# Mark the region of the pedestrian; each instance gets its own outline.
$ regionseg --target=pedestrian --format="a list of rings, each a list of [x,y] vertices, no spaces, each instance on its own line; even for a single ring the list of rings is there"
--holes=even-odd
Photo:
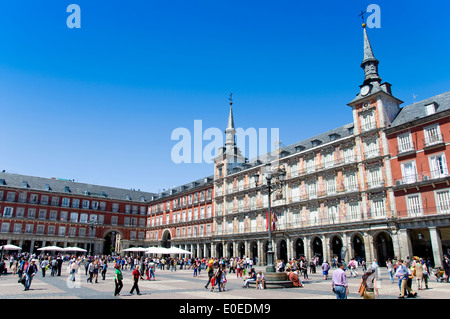
[[[104,260],[102,267],[102,273],[101,271],[102,279],[103,280],[105,280],[107,269],[108,267],[107,260]]]
[[[375,299],[375,292],[377,299],[379,296],[378,289],[376,281],[376,270],[372,268],[371,269],[365,272],[362,276],[358,292],[364,299]]]
[[[226,267],[224,267],[222,273],[222,278],[221,282],[222,286],[222,291],[225,291],[225,287],[227,282],[226,273]]]
[[[396,272],[395,276],[399,278],[399,284],[400,294],[398,298],[405,298],[405,294],[406,290],[408,292],[408,296],[415,297],[417,296],[417,293],[413,291],[411,287],[407,285],[408,280],[412,275],[410,271],[406,265],[408,263],[399,261],[399,265]]]
[[[87,269],[88,269],[89,276],[86,281],[87,282],[91,282],[89,283],[93,284],[92,280],[94,275],[94,262],[90,262]]]
[[[449,282],[450,272],[450,261],[447,255],[444,255],[444,258],[442,263],[443,265],[445,276],[445,281],[448,282]]]
[[[134,295],[134,290],[136,290],[137,295],[141,295],[138,284],[139,280],[139,278],[142,279],[144,279],[143,278],[139,270],[139,265],[137,265],[135,269],[132,272],[133,285],[130,291],[130,294]]]
[[[51,276],[56,276],[57,272],[57,268],[58,266],[56,258],[53,257],[50,264],[51,266]]]
[[[41,262],[40,265],[42,272],[42,277],[45,277],[46,271],[48,268],[49,263],[47,257],[44,257]]]
[[[328,278],[328,274],[330,267],[326,259],[322,265],[322,269],[324,278],[324,280],[327,280]]]
[[[57,261],[57,276],[61,276],[61,272],[63,261],[62,257],[59,255],[58,254]]]
[[[337,264],[337,269],[333,271],[332,280],[331,285],[332,283],[332,290],[335,294],[336,295],[336,299],[347,299],[347,296],[349,292],[348,283],[347,277],[344,270],[344,266],[341,262]]]
[[[152,276],[154,281],[155,279],[156,281],[155,274],[155,269],[156,267],[154,262],[153,259],[150,259],[147,265],[149,273],[149,277],[148,280],[151,280]]]
[[[193,265],[192,266],[194,271],[193,273],[193,277],[196,277],[198,273],[198,267],[197,262],[194,261]]]
[[[206,285],[205,284],[205,289],[208,289],[208,287],[211,282],[211,280],[214,275],[214,267],[212,263],[211,262],[208,266],[207,271],[208,277],[208,281]]]
[[[120,295],[120,292],[123,287],[123,281],[122,283],[123,277],[121,269],[121,264],[119,263],[116,264],[115,277],[115,291],[114,296]]]
[[[32,259],[31,261],[24,270],[26,278],[25,283],[25,289],[23,290],[29,290],[33,278],[37,272],[38,271],[37,267],[35,263],[35,259]]]
[[[222,267],[220,264],[215,274],[215,282],[218,288],[218,291],[221,292],[222,290],[222,273],[223,275]]]
[[[422,260],[423,275],[423,279],[421,280],[423,280],[425,285],[425,289],[428,289],[428,281],[429,275],[428,268],[426,264],[426,261],[424,260]]]
[[[378,259],[374,259],[374,260],[371,267],[374,269],[375,269],[376,277],[378,280],[379,278],[379,266],[377,260]]]
[[[417,285],[417,290],[423,290],[422,286],[423,276],[423,268],[420,258],[419,260],[415,260],[413,264],[413,275],[415,276]]]
[[[307,280],[309,279],[308,274],[307,268],[307,264],[305,260],[301,260],[300,263],[300,269],[303,274],[304,279]],[[336,266],[337,268],[337,264],[336,262]]]
[[[394,277],[394,265],[391,259],[389,258],[388,258],[386,266],[387,266],[387,270],[391,283],[393,283],[395,282]]]

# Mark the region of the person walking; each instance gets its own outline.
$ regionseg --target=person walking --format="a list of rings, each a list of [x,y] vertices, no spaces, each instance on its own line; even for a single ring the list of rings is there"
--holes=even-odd
[[[209,284],[211,283],[211,279],[214,275],[214,267],[212,263],[210,263],[207,270],[208,277],[208,281],[206,285],[205,284],[205,289],[208,289]]]
[[[115,289],[114,296],[120,295],[120,292],[123,287],[123,281],[122,283],[123,277],[120,263],[118,263],[117,265],[116,263],[115,278]]]
[[[75,274],[77,273],[79,266],[79,264],[74,260],[76,259],[74,259],[71,264],[69,270],[70,268],[70,272],[71,276],[70,279],[71,281],[75,281],[76,276]]]
[[[93,284],[92,280],[94,275],[94,262],[90,262],[87,268],[88,270],[89,276],[86,281],[87,282],[91,282],[89,283]]]
[[[372,268],[364,273],[362,276],[358,292],[363,298],[364,299],[375,299],[375,292],[377,299],[379,296],[378,289],[376,281],[376,270]]]
[[[149,273],[149,279],[147,280],[151,280],[152,276],[154,281],[155,279],[156,281],[155,274],[155,269],[156,267],[154,262],[153,259],[150,259],[147,265]]]
[[[349,292],[348,283],[347,277],[344,270],[344,266],[341,262],[337,264],[338,268],[337,269],[333,271],[331,286],[332,284],[332,290],[335,294],[336,295],[336,299],[347,299],[347,296]]]
[[[324,280],[327,280],[328,278],[328,274],[330,267],[330,266],[327,261],[328,260],[325,260],[322,265],[322,269],[324,278]]]
[[[45,277],[46,271],[48,268],[49,263],[47,257],[43,257],[45,258],[41,261],[40,265],[42,272],[42,277]]]
[[[400,294],[398,298],[404,298],[405,296],[405,292],[407,291],[409,295],[407,296],[416,297],[417,293],[413,291],[411,287],[409,287],[407,282],[408,282],[409,277],[413,275],[409,273],[411,272],[410,271],[406,265],[406,262],[403,263],[399,262],[399,266],[397,269],[395,276],[399,278],[399,282]]]
[[[395,282],[394,277],[394,266],[392,260],[389,258],[388,257],[387,264],[387,270],[391,283],[393,283]]]
[[[143,278],[139,270],[139,265],[136,265],[136,267],[132,272],[133,285],[130,291],[131,296],[132,295],[134,294],[134,290],[136,290],[137,295],[141,295],[138,284],[139,280],[139,278],[143,280]]]
[[[101,274],[102,276],[102,280],[105,280],[107,270],[108,266],[106,258],[103,263],[102,268]]]
[[[27,266],[24,271],[26,277],[25,284],[25,291],[30,289],[31,283],[33,278],[37,272],[38,271],[37,267],[35,263],[35,259],[32,259],[30,263]]]
[[[421,261],[422,260],[415,260],[414,262],[413,269],[413,273],[416,279],[417,286],[417,290],[423,290],[422,286],[423,276],[423,267]]]

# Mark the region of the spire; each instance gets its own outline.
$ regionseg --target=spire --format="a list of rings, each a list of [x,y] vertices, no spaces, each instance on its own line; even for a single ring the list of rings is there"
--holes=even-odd
[[[232,98],[232,93],[230,93],[230,98],[229,96],[230,104],[230,108],[228,120],[227,129],[233,129],[234,131],[234,122],[232,108],[232,103],[233,105]]]
[[[369,84],[375,81],[379,83],[382,81],[378,74],[378,66],[379,62],[374,56],[373,52],[367,33],[366,29],[366,25],[364,22],[362,25],[363,28],[364,44],[363,60],[360,67],[364,69],[365,77],[364,84]]]
[[[226,138],[225,145],[228,150],[230,150],[234,148],[236,144],[235,139],[235,135],[236,131],[235,131],[233,115],[232,108],[233,101],[232,100],[232,93],[230,93],[230,98],[229,96],[230,104],[230,109],[229,114],[227,127],[225,131],[226,135]]]

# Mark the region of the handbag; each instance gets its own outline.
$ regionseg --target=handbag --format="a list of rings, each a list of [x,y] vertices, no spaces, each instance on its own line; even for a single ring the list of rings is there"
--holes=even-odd
[[[365,283],[361,285],[360,292],[360,296],[363,296],[365,292],[366,288],[366,283]]]

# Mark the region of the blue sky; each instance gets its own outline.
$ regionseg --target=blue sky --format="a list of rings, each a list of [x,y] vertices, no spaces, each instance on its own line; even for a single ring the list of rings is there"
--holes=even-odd
[[[233,91],[235,126],[245,128],[279,128],[282,144],[287,145],[351,122],[351,110],[347,105],[354,97],[363,81],[362,61],[363,35],[359,13],[370,4],[379,4],[381,11],[381,28],[368,30],[375,56],[380,61],[379,70],[382,79],[392,84],[393,94],[407,105],[413,102],[413,93],[420,100],[450,90],[450,29],[447,22],[450,10],[449,1],[315,1],[180,1],[126,1],[48,0],[44,1],[11,1],[0,3],[0,115],[0,169],[20,174],[73,179],[83,182],[156,192],[213,174],[212,164],[175,164],[171,159],[171,149],[177,143],[170,138],[173,130],[181,126],[193,131],[194,120],[202,120],[204,129],[212,126],[225,130],[228,113],[228,94]],[[73,2],[81,7],[81,29],[68,29],[66,8]]]

